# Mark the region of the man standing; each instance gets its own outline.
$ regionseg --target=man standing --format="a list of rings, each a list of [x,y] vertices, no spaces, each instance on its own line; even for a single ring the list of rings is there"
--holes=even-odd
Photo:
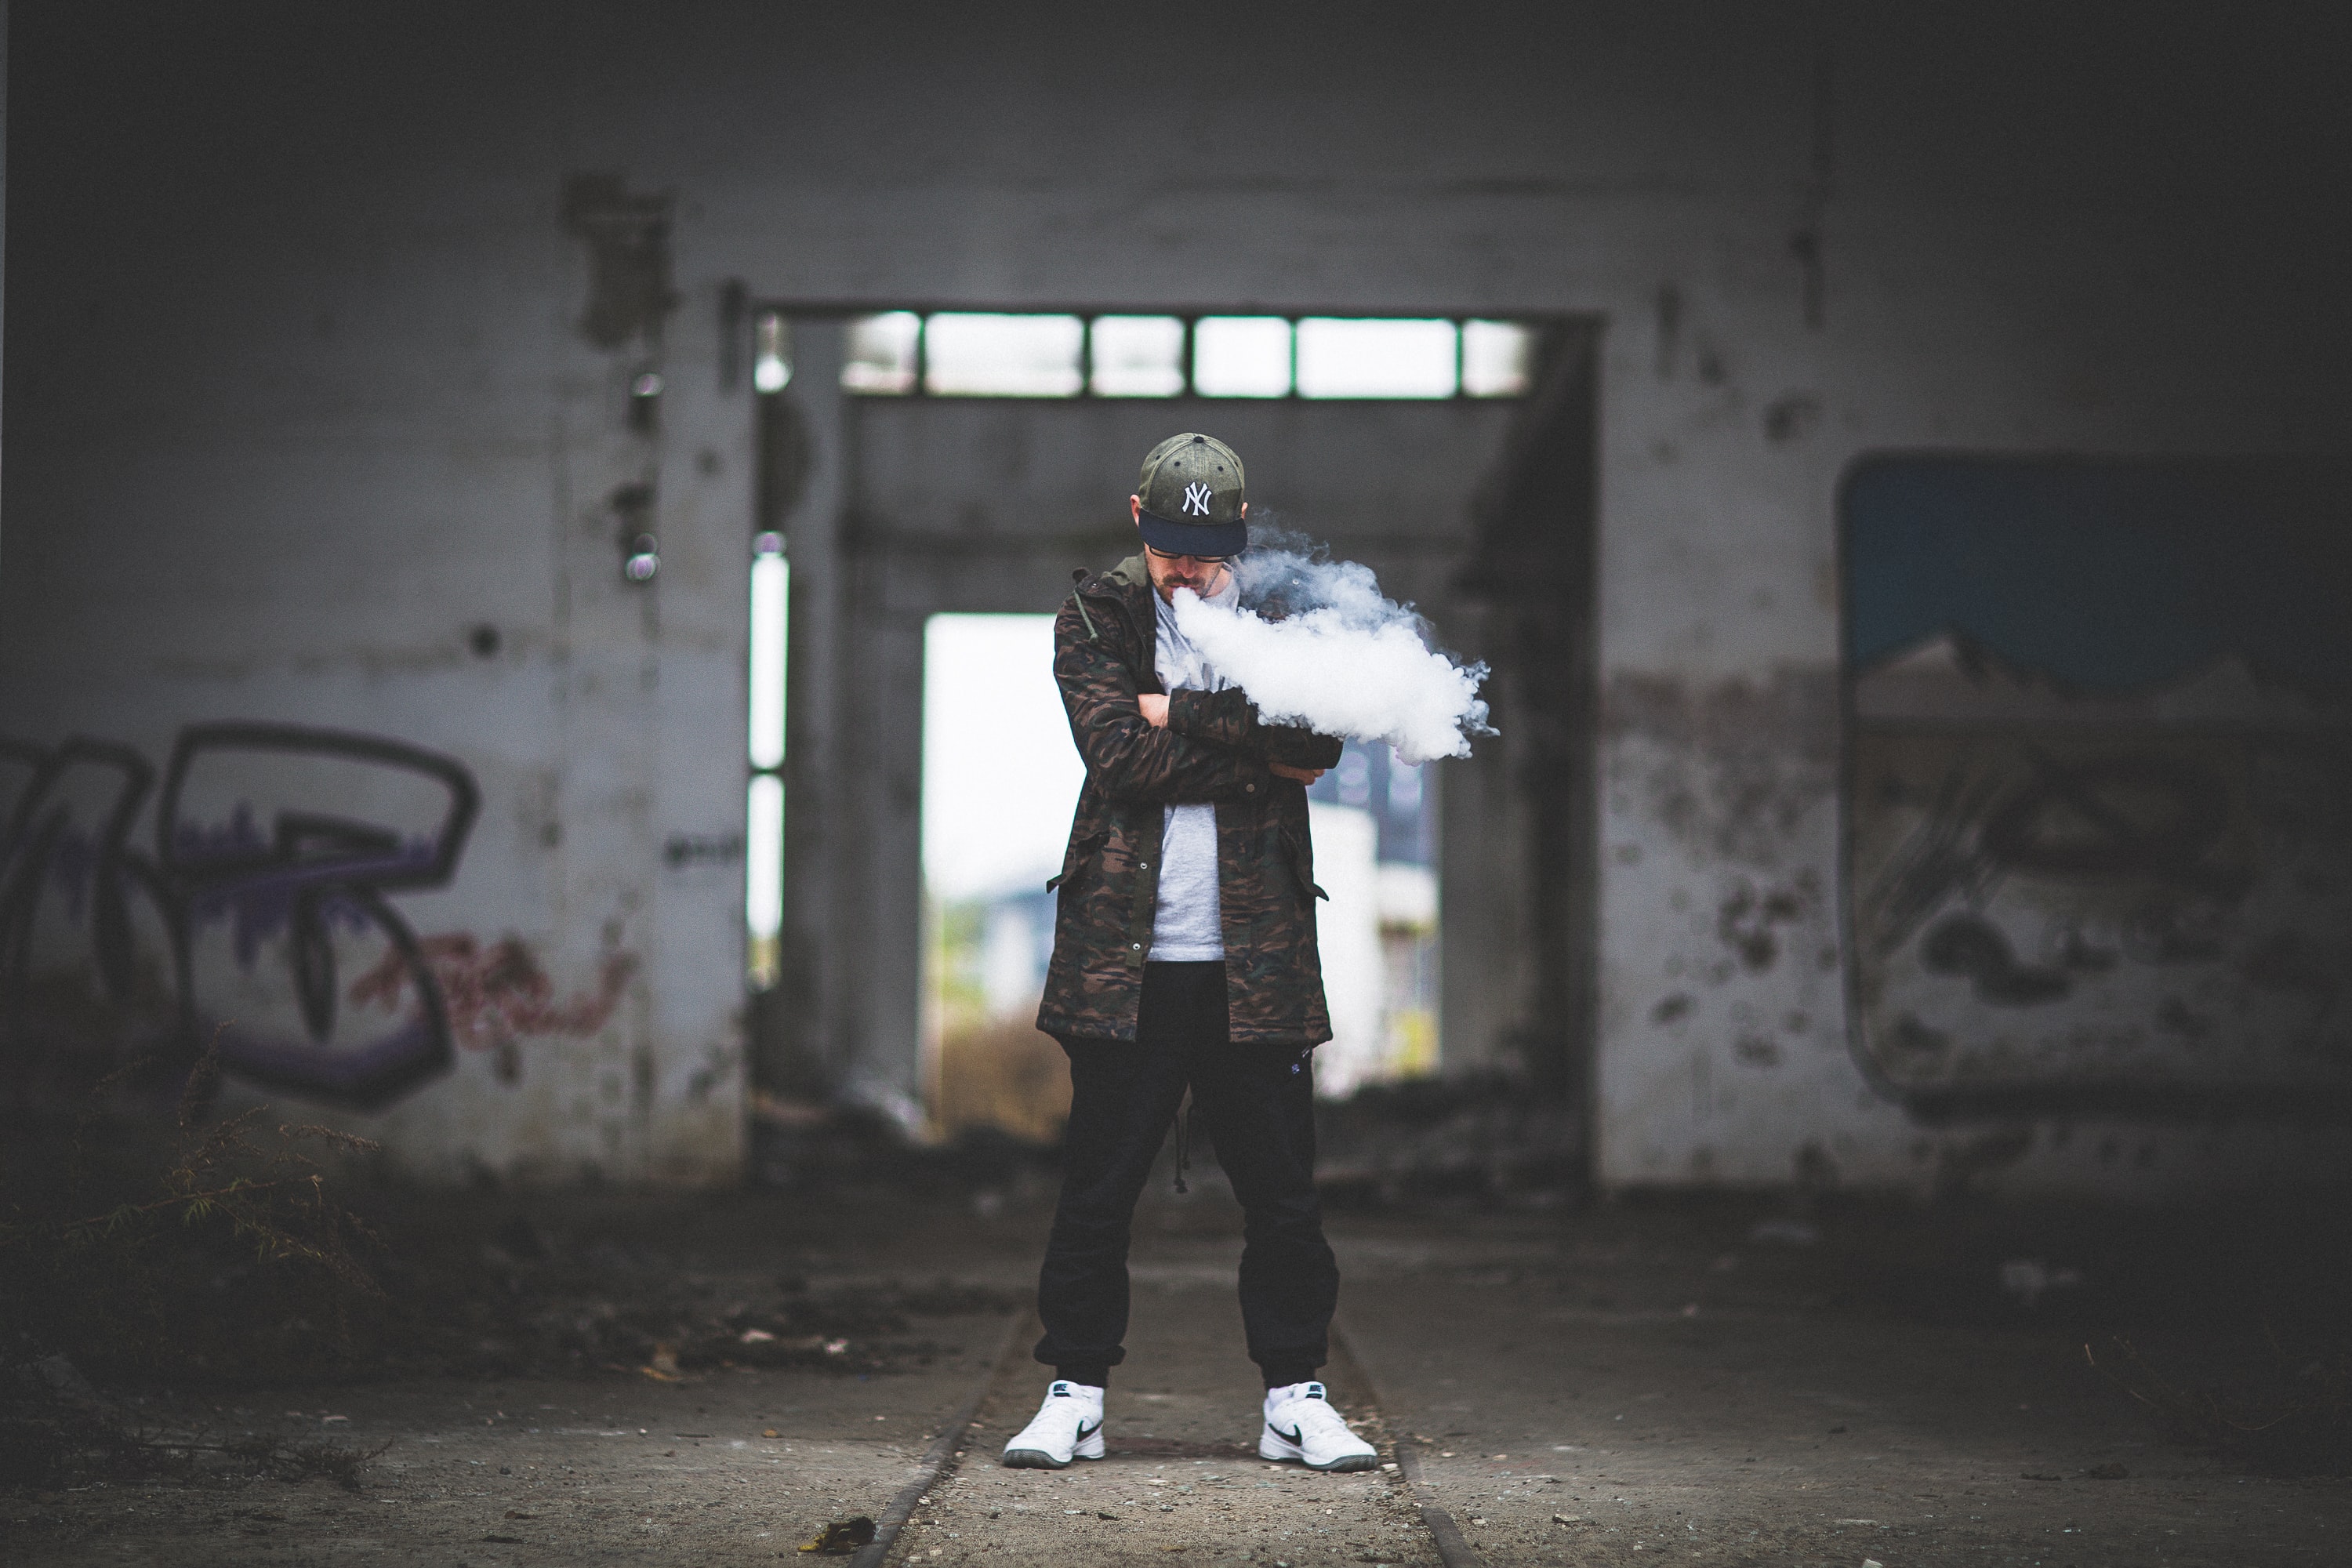
[[[1307,785],[1340,757],[1339,741],[1262,722],[1243,692],[1224,682],[1181,634],[1171,605],[1179,587],[1222,604],[1238,596],[1230,563],[1247,547],[1243,464],[1224,443],[1188,432],[1159,444],[1145,459],[1130,510],[1144,548],[1108,573],[1082,579],[1056,618],[1055,671],[1087,773],[1061,874],[1055,941],[1037,1026],[1063,1044],[1074,1082],[1064,1184],[1040,1278],[1038,1360],[1056,1371],[1039,1414],[1004,1449],[1007,1466],[1055,1468],[1105,1455],[1103,1399],[1109,1369],[1122,1361],[1129,1302],[1128,1257],[1133,1208],[1186,1089],[1246,1215],[1239,1285],[1247,1350],[1265,1382],[1259,1454],[1332,1471],[1370,1468],[1377,1456],[1329,1405],[1318,1381],[1339,1279],[1315,1195],[1311,1049],[1330,1037],[1317,947]]]

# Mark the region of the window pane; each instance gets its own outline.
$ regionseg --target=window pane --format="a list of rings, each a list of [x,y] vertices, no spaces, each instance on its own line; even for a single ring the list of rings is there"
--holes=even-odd
[[[917,342],[921,320],[912,312],[896,311],[852,319],[849,326],[841,383],[845,390],[865,394],[901,395],[914,391]]]
[[[933,394],[974,395],[1070,396],[1080,391],[1079,356],[1084,326],[1076,316],[962,313],[939,313],[928,318],[925,343],[926,388]]]
[[[773,986],[779,974],[784,797],[782,783],[775,774],[764,773],[752,776],[747,790],[747,830],[745,837],[747,872],[745,916],[749,940],[747,980],[755,990]]]
[[[765,312],[759,317],[756,324],[753,381],[756,391],[765,394],[780,391],[790,382],[790,323],[778,312]]]
[[[748,743],[749,760],[755,768],[772,769],[782,764],[785,748],[785,692],[789,591],[789,566],[779,536],[770,533],[760,537],[751,572]]]
[[[1453,396],[1456,383],[1456,332],[1452,321],[1436,320],[1348,319],[1307,318],[1297,323],[1297,382],[1300,396],[1332,398],[1437,398]]]
[[[1291,383],[1291,325],[1286,319],[1260,317],[1203,317],[1195,324],[1193,384],[1196,394],[1211,396],[1277,397],[1287,395]]]
[[[1179,318],[1164,316],[1107,316],[1096,318],[1091,326],[1091,391],[1102,396],[1174,396],[1183,390],[1182,366],[1183,326]]]
[[[1462,364],[1463,390],[1471,396],[1509,396],[1524,395],[1529,388],[1532,333],[1518,323],[1489,321],[1470,321],[1464,325]]]

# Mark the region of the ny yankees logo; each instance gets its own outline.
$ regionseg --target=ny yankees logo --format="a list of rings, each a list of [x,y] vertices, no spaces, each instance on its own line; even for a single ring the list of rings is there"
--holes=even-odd
[[[1197,514],[1205,517],[1210,515],[1210,489],[1207,484],[1187,484],[1182,509],[1186,514]]]

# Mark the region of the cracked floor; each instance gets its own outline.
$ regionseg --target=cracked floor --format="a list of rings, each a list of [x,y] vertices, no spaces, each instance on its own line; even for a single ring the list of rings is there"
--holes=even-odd
[[[1892,1244],[1824,1223],[1813,1246],[1761,1240],[1752,1212],[1696,1205],[1515,1212],[1435,1210],[1333,1218],[1346,1279],[1341,1321],[1386,1409],[1344,1358],[1328,1369],[1336,1403],[1381,1433],[1417,1440],[1430,1489],[1488,1563],[1971,1564],[2326,1563],[2352,1559],[2346,1481],[2273,1479],[2173,1444],[2084,1362],[2082,1325],[2060,1315],[1957,1313],[1854,1283]],[[452,1564],[807,1563],[796,1548],[829,1520],[882,1513],[945,1418],[986,1372],[1004,1320],[970,1314],[912,1323],[929,1351],[883,1373],[720,1367],[668,1379],[608,1373],[577,1379],[425,1379],[216,1394],[147,1391],[154,1416],[389,1446],[348,1493],[326,1482],[111,1486],[0,1498],[0,1563]],[[1324,1477],[1255,1458],[1257,1393],[1232,1289],[1238,1216],[1213,1178],[1183,1200],[1156,1191],[1139,1217],[1130,1357],[1111,1382],[1108,1459],[1059,1472],[1003,1470],[994,1455],[1034,1409],[1048,1374],[1019,1348],[996,1372],[967,1441],[898,1542],[894,1563],[1210,1563],[1307,1565],[1439,1561],[1395,1471]],[[1015,1294],[1030,1280],[1046,1215],[1042,1202],[991,1207],[887,1196],[838,1203],[746,1195],[617,1200],[719,1293],[788,1268],[829,1290],[884,1278],[948,1279]]]

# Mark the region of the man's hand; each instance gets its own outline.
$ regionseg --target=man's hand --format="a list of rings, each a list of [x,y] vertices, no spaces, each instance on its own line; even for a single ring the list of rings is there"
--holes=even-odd
[[[1139,693],[1137,699],[1139,710],[1149,724],[1158,728],[1167,728],[1171,698],[1163,694]],[[1293,780],[1306,785],[1311,785],[1320,778],[1326,770],[1297,767],[1280,763],[1269,763],[1270,770],[1278,776]]]

